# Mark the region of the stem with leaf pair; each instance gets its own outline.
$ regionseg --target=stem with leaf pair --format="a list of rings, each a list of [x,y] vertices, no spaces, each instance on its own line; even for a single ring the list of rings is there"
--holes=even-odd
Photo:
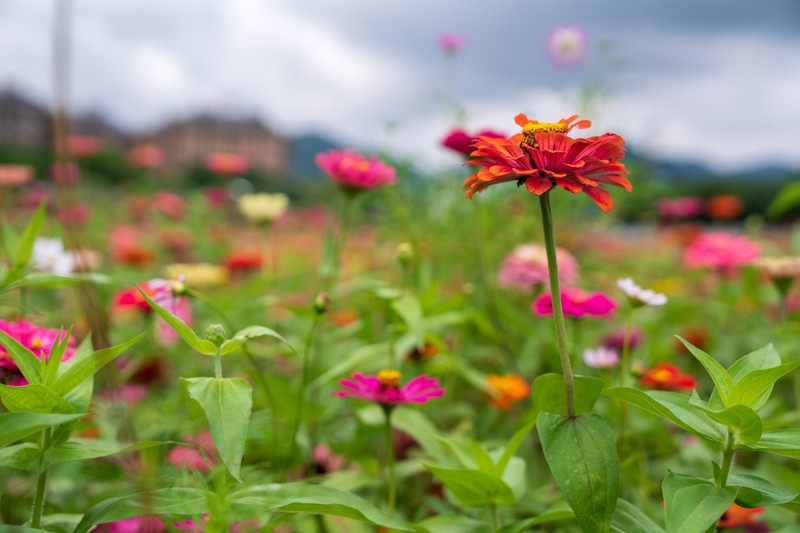
[[[31,528],[39,528],[41,524],[41,519],[44,506],[44,497],[48,471],[47,467],[43,467],[44,457],[45,453],[49,449],[51,441],[51,428],[46,428],[42,434],[42,446],[40,458],[40,464],[32,513],[31,524]]]
[[[570,359],[559,282],[552,213],[548,191],[539,196],[548,266],[550,289],[552,298],[553,314],[560,360],[565,384],[565,391],[567,414],[570,418],[575,418],[575,404],[574,377]]]
[[[723,451],[722,463],[720,468],[720,472],[716,480],[716,486],[719,488],[726,488],[734,454],[734,435],[733,431],[729,426],[726,445]],[[716,521],[707,531],[707,533],[715,533],[717,526]]]

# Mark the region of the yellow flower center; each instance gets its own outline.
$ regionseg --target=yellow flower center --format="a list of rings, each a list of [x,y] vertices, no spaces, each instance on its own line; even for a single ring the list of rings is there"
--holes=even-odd
[[[379,380],[381,389],[391,388],[398,389],[402,375],[399,371],[393,370],[382,370],[378,372],[377,376]]]
[[[537,144],[535,138],[535,133],[567,133],[568,129],[566,124],[560,122],[558,123],[536,123],[530,122],[523,126],[523,139],[524,143],[536,148]]]
[[[33,338],[31,342],[31,346],[34,350],[35,349],[41,348],[43,343],[42,343],[41,339],[37,338]]]
[[[659,382],[665,382],[669,381],[673,377],[672,373],[666,370],[660,370],[651,374],[651,380]]]

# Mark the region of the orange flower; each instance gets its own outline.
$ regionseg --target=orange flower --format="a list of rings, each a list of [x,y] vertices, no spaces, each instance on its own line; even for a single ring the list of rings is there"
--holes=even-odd
[[[756,523],[754,516],[765,512],[766,507],[745,508],[733,503],[720,519],[718,523],[718,527],[730,527],[739,525]]]
[[[607,133],[597,137],[571,139],[566,134],[573,128],[588,128],[592,123],[587,120],[576,121],[577,115],[552,123],[541,123],[529,120],[523,113],[515,118],[516,123],[523,128],[522,132],[507,139],[479,136],[471,156],[477,158],[466,163],[482,167],[480,171],[466,180],[464,186],[468,198],[496,183],[515,181],[520,185],[524,184],[528,190],[538,196],[548,191],[555,185],[573,193],[585,192],[604,212],[610,210],[613,204],[611,196],[605,189],[606,185],[618,186],[630,192],[631,184],[622,174],[629,173],[620,161],[624,156],[623,139],[615,134]]]
[[[714,195],[707,199],[705,203],[706,212],[709,218],[713,220],[729,220],[737,218],[744,212],[745,205],[743,200],[739,197],[735,195]]]
[[[507,374],[503,376],[491,374],[487,376],[488,384],[498,393],[490,399],[490,406],[506,410],[508,410],[512,401],[520,400],[528,396],[530,392],[530,388],[526,382],[520,376],[513,374]]]
[[[696,388],[698,383],[695,377],[690,374],[684,372],[678,367],[669,363],[661,362],[654,367],[645,369],[641,378],[641,381],[643,385],[662,390],[685,391],[690,392]]]

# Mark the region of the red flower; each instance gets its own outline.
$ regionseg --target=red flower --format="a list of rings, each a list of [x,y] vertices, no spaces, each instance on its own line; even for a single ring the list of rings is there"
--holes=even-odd
[[[622,174],[629,173],[620,161],[624,156],[623,139],[615,134],[607,133],[597,137],[571,139],[566,134],[573,128],[588,128],[592,123],[587,120],[576,121],[577,115],[552,123],[540,123],[528,120],[524,114],[519,114],[514,121],[523,128],[522,134],[517,134],[508,139],[499,139],[480,136],[471,155],[476,158],[466,163],[483,167],[478,173],[466,179],[464,186],[468,198],[494,184],[515,181],[520,185],[524,184],[528,190],[538,196],[548,191],[555,185],[573,193],[585,192],[604,211],[610,210],[613,204],[612,196],[605,189],[606,185],[618,186],[630,192],[631,184]]]
[[[572,288],[561,291],[562,306],[564,315],[579,318],[589,315],[596,317],[607,316],[616,309],[617,303],[600,292],[589,293],[578,288]],[[540,316],[552,315],[553,311],[552,298],[551,293],[543,293],[531,306],[531,310]]]
[[[684,372],[677,366],[669,363],[661,362],[654,367],[645,369],[641,378],[641,382],[643,385],[662,390],[683,391],[690,392],[698,386],[698,382],[695,377],[690,374]]]
[[[475,135],[468,134],[465,130],[458,128],[450,131],[442,140],[441,144],[445,147],[462,154],[468,157],[473,150],[472,146],[477,141],[480,136],[495,138],[503,138],[506,136],[490,130],[485,130]]]
[[[256,249],[245,249],[243,250],[235,250],[229,253],[223,260],[223,264],[232,272],[238,272],[258,270],[262,267],[262,252]]]
[[[216,174],[226,176],[236,176],[246,173],[250,167],[250,162],[247,156],[230,153],[211,153],[206,156],[205,163],[207,169]]]
[[[718,527],[731,527],[740,525],[757,523],[753,515],[763,514],[766,508],[765,507],[745,508],[733,503],[720,519],[718,523]]]

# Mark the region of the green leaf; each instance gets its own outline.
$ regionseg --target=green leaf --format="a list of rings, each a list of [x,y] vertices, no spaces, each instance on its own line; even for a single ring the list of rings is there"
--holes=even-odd
[[[749,407],[753,407],[763,400],[767,400],[775,382],[786,374],[800,366],[800,361],[793,361],[776,367],[756,370],[751,371],[742,377],[736,384],[730,397],[731,403],[740,403]]]
[[[461,515],[439,515],[418,522],[412,525],[417,533],[484,533],[487,529],[486,523]]]
[[[480,470],[494,475],[494,463],[487,452],[479,443],[472,439],[470,439],[470,446],[473,458],[474,458],[477,465]],[[501,476],[502,472],[496,474]]]
[[[727,426],[733,430],[737,440],[745,444],[755,444],[761,436],[762,432],[762,423],[761,419],[755,411],[744,405],[738,404],[733,405],[727,409],[717,410],[710,409],[698,396],[696,391],[693,392],[690,403],[704,411],[713,420]]]
[[[757,443],[750,445],[742,443],[734,445],[734,449],[739,450],[758,451],[767,452],[790,457],[800,459],[800,428],[793,428],[791,429],[786,429],[763,432],[761,437]]]
[[[575,517],[574,512],[568,507],[566,503],[562,501],[557,503],[535,517],[530,519],[521,520],[505,526],[500,529],[499,533],[521,533],[529,531],[531,527],[542,524],[565,520],[573,521]]]
[[[500,475],[504,472],[509,461],[529,432],[532,430],[536,423],[535,419],[534,421],[527,424],[515,433],[509,441],[502,455],[495,466],[495,472]]]
[[[603,390],[603,394],[609,397],[628,402],[666,420],[670,421],[689,432],[703,439],[716,448],[721,449],[727,438],[727,428],[721,424],[709,419],[705,412],[690,403],[690,396],[681,393],[670,391],[643,391],[627,387],[612,387]]]
[[[239,481],[241,462],[244,451],[252,405],[252,388],[248,382],[240,378],[180,378],[186,386],[189,396],[200,404],[207,416],[212,439],[222,459],[232,476]]]
[[[16,250],[19,237],[7,221],[0,221],[0,228],[2,228],[3,245],[7,254],[13,261],[14,251]]]
[[[46,428],[82,418],[86,413],[68,414],[47,414],[32,412],[13,412],[11,413],[0,413],[0,447],[4,446],[29,435]]]
[[[41,202],[37,210],[31,219],[17,242],[15,246],[13,261],[16,268],[25,266],[31,261],[33,247],[36,239],[41,230],[45,217],[46,202]]]
[[[262,326],[249,326],[235,333],[234,336],[223,343],[220,348],[220,354],[225,355],[234,351],[249,339],[254,337],[267,336],[275,338],[286,344],[296,354],[298,353],[291,344],[283,337],[273,330]]]
[[[59,334],[55,339],[49,355],[47,358],[43,375],[43,383],[46,385],[50,385],[55,381],[66,349],[71,335],[71,327],[66,333],[66,334],[60,342],[62,333],[59,330]]]
[[[789,182],[780,189],[767,208],[765,212],[766,217],[772,220],[776,219],[800,203],[800,183],[796,182]]]
[[[400,406],[393,410],[391,417],[391,422],[393,427],[409,434],[419,443],[423,450],[434,458],[441,460],[445,459],[447,455],[439,439],[439,434],[437,428],[425,414],[418,410],[406,407]]]
[[[728,369],[728,373],[731,377],[735,385],[743,376],[754,370],[757,370],[776,367],[780,365],[781,361],[780,357],[771,343],[742,357],[732,364]],[[708,404],[713,408],[718,410],[724,408],[719,397],[719,392],[715,389],[712,394]],[[766,402],[768,398],[768,394],[753,406],[754,411],[758,411]]]
[[[495,504],[510,505],[516,502],[517,498],[512,489],[498,476],[484,471],[472,469],[454,469],[438,467],[425,464],[424,466],[440,479],[458,500],[463,504],[470,507],[477,507]]]
[[[11,412],[28,411],[32,412],[45,413],[74,414],[75,410],[73,406],[48,386],[40,384],[30,384],[32,385],[16,386],[0,385],[0,397],[4,406]]]
[[[95,374],[101,368],[110,362],[127,349],[141,340],[151,331],[147,330],[127,342],[101,350],[95,352],[72,363],[56,381],[51,388],[58,394],[64,396],[87,379]]]
[[[40,451],[38,446],[32,443],[21,443],[0,449],[0,467],[9,467],[23,470],[34,471],[38,471],[40,462]]]
[[[422,308],[418,299],[410,293],[404,293],[401,297],[392,301],[391,306],[394,311],[399,315],[408,328],[414,339],[417,348],[421,349],[425,343],[425,331]]]
[[[749,474],[729,474],[727,482],[728,486],[736,487],[739,489],[736,497],[736,503],[741,506],[751,508],[766,506],[779,505],[791,502],[800,495],[800,493],[791,493],[777,486],[772,482],[755,475]]]
[[[711,377],[720,395],[723,404],[726,408],[736,402],[729,403],[729,397],[734,386],[732,378],[721,364],[711,356],[693,345],[679,336],[677,337],[703,366]]]
[[[664,529],[641,511],[638,507],[627,501],[620,498],[618,500],[611,528],[611,531],[617,533],[665,533]]]
[[[29,383],[34,384],[42,383],[41,363],[40,359],[33,353],[4,331],[0,330],[0,342]]]
[[[368,502],[350,493],[323,486],[300,483],[285,483],[250,487],[233,493],[231,496],[234,506],[244,507],[244,517],[254,508],[259,514],[269,511],[296,513],[300,512],[338,516],[402,531],[412,531],[399,520],[389,517]]]
[[[65,395],[64,399],[72,405],[76,412],[88,412],[94,388],[94,380],[90,377]],[[58,446],[68,441],[72,434],[79,420],[75,420],[68,423],[60,425],[56,428],[52,435],[51,446]]]
[[[138,516],[152,515],[157,513],[187,515],[199,515],[209,513],[209,500],[216,497],[212,493],[196,489],[182,488],[171,488],[158,490],[146,493],[133,494],[107,499],[92,506],[85,514],[83,518],[72,533],[88,533],[95,525],[117,521]]]
[[[49,467],[61,464],[99,458],[114,455],[119,455],[167,444],[179,444],[174,442],[150,441],[144,441],[131,445],[123,445],[100,441],[92,442],[68,442],[60,446],[48,449],[45,454],[43,463],[45,467]]]
[[[537,416],[537,427],[546,461],[560,490],[575,513],[576,519],[584,533],[604,532],[609,531],[615,509],[619,486],[619,471],[614,435],[606,420],[596,413],[584,413],[574,418],[544,411]]]
[[[531,387],[531,397],[533,405],[533,419],[541,412],[549,412],[567,415],[565,385],[563,375],[551,373],[541,375],[535,379]],[[574,376],[575,390],[575,414],[590,413],[605,384],[602,379],[584,376]]]
[[[194,331],[182,320],[155,303],[142,289],[137,286],[139,291],[147,302],[158,315],[165,320],[188,345],[200,353],[206,355],[216,355],[217,351],[217,346],[209,340],[205,339],[200,339]]]
[[[703,533],[713,526],[735,499],[738,489],[734,487],[719,488],[708,481],[692,476],[670,472],[662,484],[662,489],[665,501],[666,533]]]

